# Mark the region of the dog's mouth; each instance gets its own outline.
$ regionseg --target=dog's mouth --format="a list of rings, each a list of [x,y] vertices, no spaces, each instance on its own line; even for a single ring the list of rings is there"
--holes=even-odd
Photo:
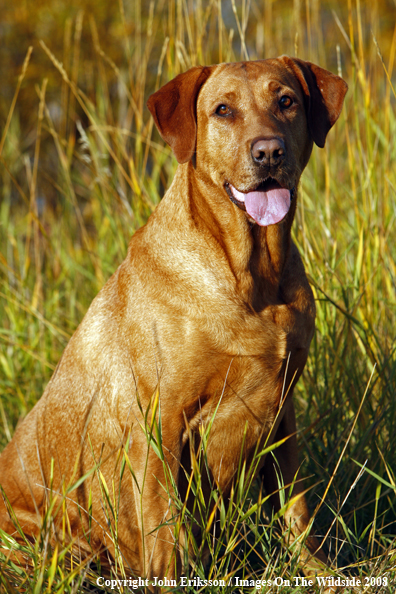
[[[240,192],[227,181],[224,186],[232,202],[247,213],[255,222],[261,226],[266,226],[276,224],[283,220],[289,211],[294,192],[294,188],[290,190],[281,186],[278,181],[273,178],[269,177],[249,192]]]

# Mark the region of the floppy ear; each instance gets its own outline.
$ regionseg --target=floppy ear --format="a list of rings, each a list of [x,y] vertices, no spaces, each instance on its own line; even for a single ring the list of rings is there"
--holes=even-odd
[[[172,149],[179,163],[184,163],[190,160],[195,152],[196,140],[196,104],[199,91],[211,72],[211,68],[198,66],[190,69],[184,73],[178,75],[155,93],[149,97],[147,105],[153,117],[157,127],[163,139]]]
[[[309,129],[311,135],[314,141],[319,147],[323,148],[327,134],[338,118],[340,114],[344,98],[348,88],[347,84],[343,79],[320,67],[312,63],[282,55],[279,59],[291,70],[300,83],[304,95]]]

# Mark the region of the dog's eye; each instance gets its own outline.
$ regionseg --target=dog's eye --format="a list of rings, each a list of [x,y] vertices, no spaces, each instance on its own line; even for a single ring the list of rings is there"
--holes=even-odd
[[[231,110],[228,106],[224,104],[220,104],[217,108],[215,113],[218,115],[223,116],[228,116],[232,114]]]
[[[286,109],[290,107],[293,103],[293,101],[291,97],[287,96],[282,96],[279,101],[279,104],[281,108]]]

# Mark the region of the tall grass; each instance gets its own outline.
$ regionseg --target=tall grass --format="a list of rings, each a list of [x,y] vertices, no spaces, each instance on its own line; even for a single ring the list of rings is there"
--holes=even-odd
[[[396,302],[396,159],[395,76],[396,31],[386,3],[298,1],[259,4],[246,1],[158,0],[145,6],[137,0],[112,5],[80,3],[85,12],[49,0],[19,19],[18,26],[29,30],[34,52],[23,46],[18,73],[7,74],[6,100],[0,102],[0,197],[0,446],[6,446],[17,424],[38,400],[63,350],[95,294],[125,256],[130,235],[146,221],[174,175],[176,162],[157,134],[144,104],[149,94],[174,75],[194,64],[267,57],[287,53],[308,59],[341,74],[350,84],[345,107],[323,150],[315,149],[302,181],[294,233],[317,299],[316,332],[305,371],[295,391],[303,471],[318,534],[327,535],[332,560],[345,574],[395,578],[396,359],[395,354]],[[211,498],[218,511],[215,539],[207,527],[213,520],[200,495],[201,472],[205,462],[204,447],[189,479],[211,559],[206,570],[191,532],[190,539],[198,554],[194,574],[220,578],[233,574],[260,579],[296,576],[299,551],[285,550],[277,523],[266,507],[260,484],[241,471],[227,512],[220,494],[214,487]],[[51,549],[45,525],[38,542],[17,544],[3,534],[6,549],[22,547],[32,566],[15,566],[11,553],[0,553],[0,587],[6,592],[88,592],[102,571],[98,559],[75,559],[60,548]],[[182,499],[173,502],[188,525],[189,510]],[[110,515],[114,513],[114,505],[104,484],[103,497]],[[53,33],[43,26],[45,9],[56,25]],[[251,587],[233,587],[224,592],[251,592]],[[393,592],[395,585],[367,589]],[[285,585],[264,591],[291,592]],[[192,586],[186,592],[211,590]],[[157,439],[148,427],[149,443]]]

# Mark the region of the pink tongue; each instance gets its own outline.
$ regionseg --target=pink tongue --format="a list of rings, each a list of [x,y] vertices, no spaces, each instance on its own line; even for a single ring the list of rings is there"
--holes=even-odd
[[[248,214],[261,226],[265,226],[275,224],[279,222],[285,217],[289,210],[291,201],[290,196],[290,191],[286,189],[280,188],[267,191],[256,191],[250,192],[244,195],[245,206]]]

